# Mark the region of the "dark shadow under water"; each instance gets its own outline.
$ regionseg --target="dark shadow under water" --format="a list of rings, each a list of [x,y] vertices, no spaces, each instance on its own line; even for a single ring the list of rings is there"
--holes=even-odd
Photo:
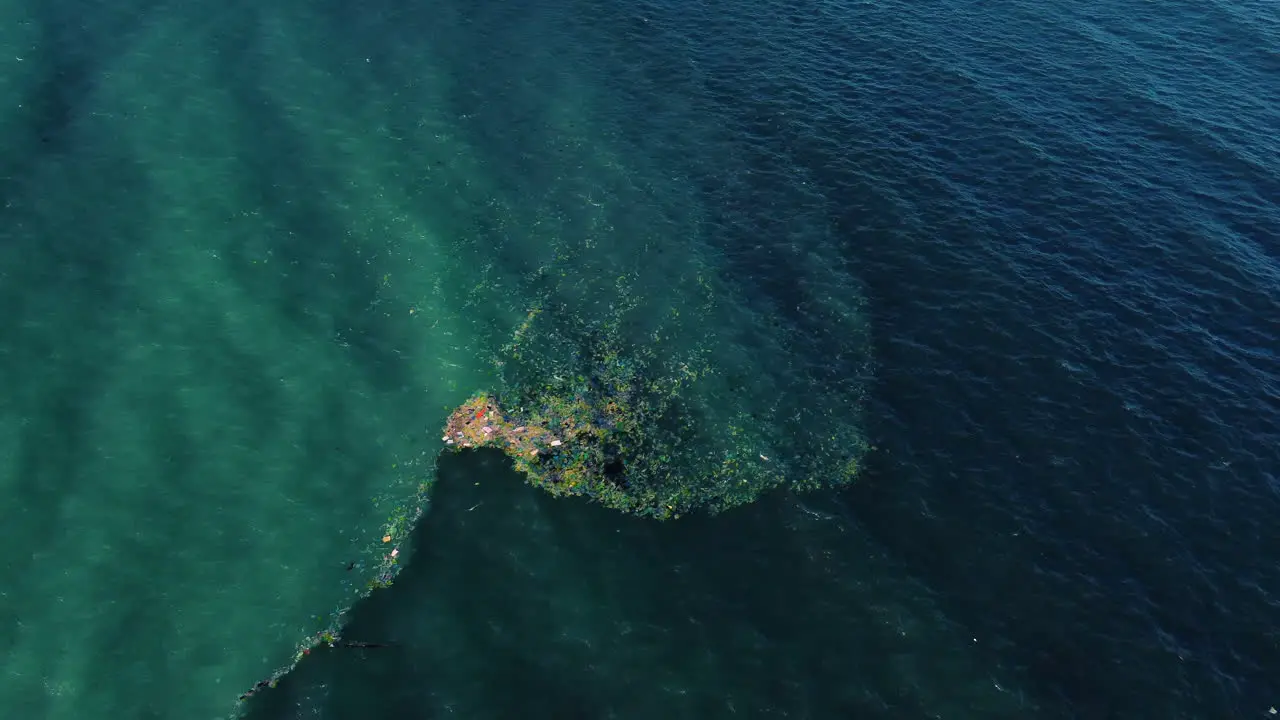
[[[924,627],[916,650],[903,650],[902,627],[880,621],[860,594],[881,580],[864,577],[841,553],[867,554],[841,527],[845,520],[802,508],[794,496],[776,495],[727,514],[661,523],[637,519],[580,501],[556,500],[524,484],[495,452],[444,456],[432,508],[414,535],[407,565],[394,586],[356,605],[342,640],[378,644],[386,647],[317,649],[277,686],[249,699],[246,716],[254,720],[308,717],[380,719],[445,718],[699,718],[732,717],[925,718],[959,698],[925,706],[920,677],[951,672],[924,657],[939,633]],[[1013,717],[1008,696],[975,699],[972,694],[964,704],[987,717]],[[798,530],[793,517],[805,511],[822,527]]]

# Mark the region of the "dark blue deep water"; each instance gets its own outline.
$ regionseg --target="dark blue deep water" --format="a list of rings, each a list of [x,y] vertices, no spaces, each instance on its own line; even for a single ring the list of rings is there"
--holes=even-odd
[[[551,143],[548,117],[599,142],[598,166],[640,168],[613,223],[645,226],[644,198],[689,209],[698,236],[663,235],[668,257],[698,242],[745,299],[797,331],[796,357],[812,361],[842,346],[827,321],[842,302],[870,329],[864,431],[872,446],[853,485],[810,493],[778,492],[731,512],[658,524],[526,487],[497,454],[441,455],[430,508],[408,542],[401,579],[354,606],[343,637],[386,647],[317,649],[279,682],[238,707],[247,718],[276,719],[585,718],[1054,718],[1088,720],[1263,718],[1280,708],[1280,6],[1273,0],[995,0],[765,0],[748,3],[713,0],[324,0],[313,3],[150,5],[125,13],[77,2],[41,16],[50,46],[85,48],[63,54],[68,96],[127,76],[129,64],[93,70],[161,15],[202,36],[200,70],[164,79],[229,87],[227,107],[248,108],[234,149],[263,181],[244,196],[293,223],[281,235],[332,222],[300,202],[323,188],[275,179],[324,132],[295,118],[325,93],[299,93],[275,111],[257,76],[293,48],[308,59],[276,87],[302,87],[314,73],[335,79],[330,137],[367,132],[412,139],[425,88],[442,122],[428,132],[469,147],[469,165],[494,197],[525,198],[560,181],[590,150]],[[132,669],[128,686],[173,688],[111,701],[107,718],[176,718],[183,683],[214,682],[162,664],[167,648]],[[13,695],[14,718],[74,717],[117,678],[103,653],[77,704],[58,705],[35,690]],[[312,474],[350,460],[352,478],[369,475],[354,459],[357,420],[306,446]],[[415,381],[377,371],[386,385],[315,379],[334,396],[315,417],[348,419],[339,391],[393,397]],[[228,643],[200,645],[185,659],[236,655],[264,678],[283,658]],[[74,195],[132,207],[120,185],[136,165],[122,162]],[[339,341],[374,358],[399,341],[334,321]],[[27,129],[5,131],[51,157],[71,157],[75,143]],[[363,159],[355,149],[314,171],[339,188]],[[100,118],[62,97],[45,110],[73,129]],[[5,198],[26,198],[14,178],[37,171],[15,151],[6,157]],[[229,713],[248,686],[242,673],[217,680]],[[308,550],[300,524],[279,534],[294,559]],[[148,635],[123,631],[109,642],[115,654]],[[300,500],[317,508],[343,506],[333,493]],[[299,280],[280,302],[300,302],[310,283]],[[319,277],[337,277],[344,261],[327,257]],[[305,267],[318,245],[289,246]],[[307,559],[342,570],[348,556]],[[270,639],[286,655],[292,628]],[[211,171],[202,188],[232,182]],[[420,419],[434,442],[436,414]],[[127,257],[128,246],[93,251]],[[165,563],[160,550],[135,561]]]

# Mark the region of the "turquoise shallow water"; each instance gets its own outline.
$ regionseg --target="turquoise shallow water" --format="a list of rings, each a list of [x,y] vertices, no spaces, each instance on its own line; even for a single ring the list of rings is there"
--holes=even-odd
[[[349,600],[369,572],[347,573],[346,564],[369,556],[395,506],[411,498],[426,476],[421,457],[430,409],[456,403],[483,377],[481,316],[442,315],[436,309],[464,305],[466,288],[439,280],[470,267],[437,237],[459,235],[475,216],[439,211],[430,227],[409,211],[413,190],[391,179],[399,168],[438,162],[399,153],[389,140],[350,140],[366,123],[336,110],[353,79],[318,70],[272,28],[282,9],[244,17],[225,8],[119,7],[111,11],[68,4],[35,8],[11,7],[15,73],[7,74],[9,98],[4,233],[4,496],[13,512],[4,532],[5,703],[22,717],[114,716],[209,717],[230,714],[240,691],[292,656],[294,646]],[[245,47],[250,31],[262,42],[256,55]]]
[[[1277,513],[1280,178],[1279,23],[1270,3],[918,4],[722,4],[86,3],[0,4],[0,466],[0,706],[18,718],[424,717],[1253,717],[1280,703]],[[506,382],[521,323],[537,308],[533,370],[549,377],[583,366],[587,340],[607,331],[655,352],[658,376],[703,357],[719,371],[684,394],[680,462],[798,475],[828,460],[831,444],[873,444],[852,487],[802,494],[783,489],[736,511],[657,524],[525,488],[497,454],[440,454],[440,422],[469,393]],[[341,639],[386,647],[319,647],[275,688],[236,698],[290,662],[352,602]],[[394,586],[356,603],[367,582],[393,566],[404,569]]]

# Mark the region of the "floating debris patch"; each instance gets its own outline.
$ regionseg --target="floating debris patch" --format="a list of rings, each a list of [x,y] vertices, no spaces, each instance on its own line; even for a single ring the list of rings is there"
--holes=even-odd
[[[442,440],[453,449],[489,447],[501,450],[511,458],[516,469],[528,478],[531,483],[555,495],[585,495],[620,510],[633,511],[648,510],[647,514],[668,518],[688,509],[690,499],[676,494],[662,499],[651,493],[632,493],[626,478],[623,448],[629,445],[629,435],[638,430],[617,401],[597,402],[579,395],[571,399],[550,395],[537,411],[516,414],[505,410],[494,395],[481,392],[463,404],[449,417]]]
[[[716,512],[753,501],[763,493],[784,486],[799,490],[851,482],[867,447],[857,427],[856,404],[850,396],[829,395],[823,403],[804,400],[821,397],[813,383],[797,388],[798,407],[764,406],[725,383],[726,364],[703,345],[680,350],[625,340],[620,317],[587,323],[566,308],[542,307],[531,310],[498,360],[502,390],[477,392],[450,414],[440,438],[448,450],[491,448],[504,452],[529,483],[555,496],[583,496],[613,509],[659,519],[674,518],[698,509]],[[782,416],[801,418],[800,426],[820,430],[792,433]],[[748,367],[737,374],[762,374],[759,367]]]

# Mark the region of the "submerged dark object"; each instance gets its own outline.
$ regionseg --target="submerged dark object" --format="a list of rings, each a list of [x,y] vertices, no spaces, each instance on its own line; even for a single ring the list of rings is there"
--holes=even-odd
[[[332,642],[327,642],[327,647],[334,648],[349,648],[372,649],[393,647],[395,643],[380,643],[361,641],[337,641],[335,636]],[[249,690],[241,694],[238,699],[244,701],[263,689],[276,687],[281,675],[277,675],[270,678],[259,681]],[[311,655],[312,648],[308,648],[301,651],[301,656]]]

